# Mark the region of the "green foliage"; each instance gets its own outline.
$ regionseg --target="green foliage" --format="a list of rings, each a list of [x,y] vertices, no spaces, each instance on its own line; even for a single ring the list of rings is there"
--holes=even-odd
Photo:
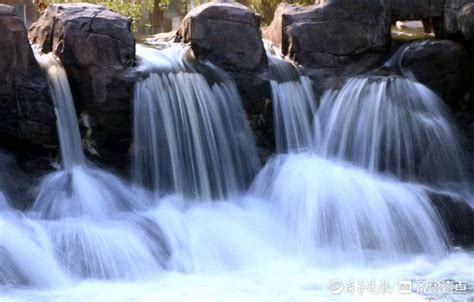
[[[141,22],[143,17],[144,13],[149,13],[156,9],[160,9],[166,8],[169,4],[171,0],[45,0],[45,2],[49,4],[60,3],[69,3],[84,2],[101,5],[110,9],[118,13],[131,18],[133,21],[134,25]]]

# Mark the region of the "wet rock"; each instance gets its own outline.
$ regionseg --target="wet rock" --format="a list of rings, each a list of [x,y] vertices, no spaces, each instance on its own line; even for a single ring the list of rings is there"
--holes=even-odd
[[[130,29],[131,21],[127,18],[111,11],[101,6],[81,3],[83,4],[68,4],[50,5],[41,15],[38,21],[31,26],[29,36],[31,42],[39,45],[44,53],[53,52],[59,57],[66,70],[73,94],[78,114],[87,117],[88,146],[92,154],[96,154],[103,163],[123,167],[127,162],[131,135],[130,114],[134,80],[128,77],[128,68],[134,63],[135,49],[135,43],[133,35]]]
[[[283,54],[287,56],[306,67],[315,68],[336,68],[347,64],[363,54],[383,52],[389,50],[390,40],[390,19],[386,7],[379,1],[360,0],[356,1],[338,0],[319,1],[317,5],[307,6],[297,6],[281,3],[275,13],[275,17],[271,25],[263,31],[263,35],[281,49]]]
[[[260,29],[260,17],[247,7],[237,3],[212,2],[200,6],[188,13],[176,34],[176,41],[180,42],[189,43],[196,58],[201,61],[209,61],[226,71],[235,82],[239,90],[246,113],[256,138],[262,159],[266,157],[272,148],[273,139],[268,138],[273,134],[268,131],[267,122],[263,117],[271,114],[271,108],[267,102],[271,95],[270,85],[265,75],[268,65],[265,49],[263,45]]]
[[[9,206],[23,210],[29,207],[34,198],[32,189],[36,183],[35,182],[34,178],[22,171],[17,164],[17,159],[15,155],[9,153],[8,151],[0,149],[0,170],[2,174],[0,178],[0,193],[8,200]]]
[[[265,162],[275,150],[274,126],[273,119],[273,111],[271,103],[271,99],[272,95],[270,83],[266,73],[249,74],[243,73],[235,73],[229,72],[230,75],[237,85],[244,109],[255,139],[259,156],[262,162]]]
[[[54,107],[48,91],[47,81],[35,59],[27,37],[27,31],[21,19],[13,14],[13,7],[0,4],[0,140],[2,145],[20,153],[41,154],[45,155],[57,149],[57,138],[55,122]]]
[[[434,206],[445,223],[446,228],[454,245],[471,248],[474,246],[474,208],[461,198],[457,198],[452,196],[435,192],[430,192],[429,196]]]
[[[412,76],[418,81],[424,84],[437,93],[448,105],[452,110],[461,110],[470,105],[472,96],[474,92],[473,82],[474,74],[473,66],[474,62],[472,58],[463,45],[453,41],[445,40],[427,40],[419,42],[413,42],[401,47],[397,58],[399,66],[403,74],[407,76]]]
[[[188,13],[177,32],[176,37],[177,41],[191,44],[191,48],[198,59],[203,60],[208,60],[227,71],[253,71],[260,70],[265,67],[267,62],[264,47],[261,40],[260,25],[260,17],[247,7],[237,3],[231,3],[213,2],[199,6]]]

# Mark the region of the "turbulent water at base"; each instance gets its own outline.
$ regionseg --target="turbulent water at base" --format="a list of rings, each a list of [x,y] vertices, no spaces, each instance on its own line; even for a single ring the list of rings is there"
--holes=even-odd
[[[215,67],[194,65],[187,57],[187,50],[177,45],[164,51],[153,50],[142,47],[137,47],[137,53],[142,61],[142,69],[151,73],[148,78],[136,84],[134,103],[134,177],[139,184],[147,185],[156,191],[160,190],[164,193],[177,193],[195,199],[221,198],[244,190],[259,169],[259,163],[255,147],[236,87],[232,81],[226,78]]]
[[[385,260],[416,254],[428,254],[441,256],[448,252],[449,242],[442,223],[424,190],[414,185],[407,185],[396,180],[366,173],[361,169],[352,167],[347,164],[338,164],[315,155],[302,153],[278,156],[268,163],[255,182],[253,188],[256,195],[268,200],[274,205],[276,213],[288,227],[289,246],[294,246],[304,250],[315,251],[323,256],[331,254],[330,260],[325,259],[326,262],[342,263],[347,258],[352,262],[361,261],[374,261],[382,254]]]
[[[270,73],[273,79],[271,82],[274,117],[276,148],[278,153],[307,150],[313,145],[313,137],[311,127],[316,110],[316,104],[311,81],[307,76],[303,76],[295,65],[289,62],[284,60],[270,44],[266,41],[265,45],[270,69]]]
[[[163,51],[137,47],[141,62],[137,69],[145,78],[137,84],[134,105],[134,177],[132,185],[84,160],[64,163],[67,159],[83,157],[80,140],[63,155],[63,170],[47,175],[40,186],[33,209],[25,213],[11,208],[4,179],[10,176],[7,169],[0,169],[0,300],[8,301],[304,301],[369,299],[418,300],[419,295],[399,295],[398,282],[451,280],[474,284],[474,255],[453,246],[440,217],[433,207],[424,186],[401,179],[397,173],[414,165],[414,176],[425,176],[417,165],[439,158],[428,144],[426,162],[414,156],[419,151],[408,147],[437,141],[452,129],[433,97],[423,86],[403,79],[386,78],[380,82],[353,78],[342,91],[328,92],[320,105],[314,122],[311,116],[314,110],[308,84],[295,69],[279,59],[270,64],[280,80],[274,82],[274,103],[281,106],[274,114],[281,116],[274,127],[282,129],[281,154],[276,154],[259,173],[255,149],[235,87],[222,72],[211,65],[194,63],[185,48],[176,46]],[[57,109],[58,123],[65,122],[69,132],[59,131],[59,136],[79,134],[72,99],[65,83],[67,79],[57,60],[51,60],[43,67],[49,71],[53,65],[62,70],[49,75],[55,103],[69,108]],[[474,292],[463,295],[424,294],[425,298],[474,299]],[[367,285],[362,292],[347,292],[350,288],[333,287],[338,282]],[[356,158],[393,157],[389,162],[375,160],[372,167]],[[439,168],[439,179],[457,180],[450,170]],[[371,291],[370,283],[386,286],[384,294]],[[444,140],[438,152],[455,152],[445,143],[457,141]],[[320,134],[313,136],[311,122],[321,124]],[[382,133],[374,133],[374,123],[381,125]],[[257,172],[249,190],[242,191]],[[389,175],[379,174],[379,170],[390,171]],[[294,71],[297,79],[286,76]],[[298,96],[292,104],[290,95]]]

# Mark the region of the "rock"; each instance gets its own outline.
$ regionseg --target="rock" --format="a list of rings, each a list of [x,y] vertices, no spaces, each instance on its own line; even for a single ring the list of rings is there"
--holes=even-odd
[[[133,80],[127,76],[129,67],[134,63],[135,53],[135,43],[133,35],[130,29],[131,21],[127,18],[111,11],[101,6],[83,3],[81,4],[68,4],[50,5],[41,15],[38,21],[31,26],[29,36],[31,42],[39,45],[44,53],[53,52],[59,57],[66,70],[73,94],[78,114],[87,117],[88,137],[88,146],[95,149],[90,151],[99,155],[101,163],[109,164],[124,167],[128,161],[128,151],[130,144],[131,131],[130,118],[131,104],[133,97]]]
[[[431,200],[444,222],[452,243],[456,246],[460,246],[470,248],[474,247],[474,208],[461,198],[459,198],[435,192],[429,192],[429,196]]]
[[[306,67],[317,68],[336,68],[347,64],[363,54],[383,52],[389,50],[390,40],[390,20],[387,10],[381,1],[363,0],[352,1],[346,0],[328,0],[317,2],[320,4],[309,6],[296,6],[283,3],[277,8],[274,20],[270,26],[263,31],[264,37],[270,40],[281,49],[283,54],[287,55],[292,59]]]
[[[189,43],[196,58],[202,61],[209,61],[226,71],[231,78],[235,81],[241,96],[244,108],[256,139],[262,159],[268,156],[273,144],[273,134],[267,130],[273,127],[268,127],[266,118],[273,113],[268,101],[271,96],[271,90],[269,82],[265,75],[268,65],[265,49],[261,38],[260,25],[260,17],[247,7],[237,3],[212,2],[200,6],[189,12],[182,22],[177,32],[175,41]]]
[[[190,43],[192,49],[196,57],[201,60],[208,60],[227,71],[250,72],[257,71],[265,68],[267,63],[265,51],[261,38],[260,27],[260,18],[251,10],[247,7],[237,3],[210,2],[194,9],[187,14],[176,34],[176,40],[185,43]]]
[[[454,116],[457,126],[460,131],[461,136],[461,140],[466,153],[466,157],[465,161],[466,165],[466,170],[474,181],[474,109],[470,112],[456,112]]]
[[[406,20],[418,20],[436,17],[442,17],[443,14],[444,4],[446,0],[415,0],[417,1],[409,0],[385,0],[386,5],[388,6],[391,13],[391,19],[393,23],[397,21]]]
[[[472,52],[474,49],[474,2],[471,0],[446,0],[443,15],[443,20],[442,25],[437,28],[436,34],[438,37],[452,39],[457,41],[466,43]]]
[[[275,149],[274,127],[273,118],[273,111],[271,103],[272,93],[270,83],[265,73],[259,73],[253,74],[228,72],[238,87],[243,106],[253,134],[255,139],[258,152],[260,158],[263,163],[271,156]]]
[[[471,3],[464,5],[462,10],[458,17],[458,25],[463,36],[464,40],[471,52],[474,52],[474,3]]]
[[[443,40],[428,40],[424,41],[413,42],[401,47],[396,56],[400,69],[405,76],[412,76],[418,81],[424,84],[437,93],[448,105],[452,110],[460,110],[467,106],[474,92],[473,81],[474,76],[473,65],[474,61],[463,45],[453,41]]]
[[[57,142],[56,123],[53,104],[49,94],[47,81],[36,60],[27,38],[27,31],[21,19],[13,14],[13,7],[0,4],[0,137],[2,145],[21,153],[39,154],[46,155],[57,148]]]
[[[8,200],[9,206],[23,210],[29,207],[34,199],[32,187],[33,189],[35,185],[34,178],[22,171],[17,164],[17,158],[13,155],[4,150],[0,149],[0,170],[2,173],[0,176],[0,192]]]

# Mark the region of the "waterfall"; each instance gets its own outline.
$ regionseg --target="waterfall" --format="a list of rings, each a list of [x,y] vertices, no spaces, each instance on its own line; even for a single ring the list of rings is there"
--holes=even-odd
[[[314,104],[310,97],[300,98],[305,88],[303,80],[296,81],[289,65],[268,51],[271,72],[279,75],[284,83],[272,82],[276,142],[278,154],[269,162],[254,181],[250,194],[267,201],[273,205],[275,214],[287,228],[287,244],[310,257],[323,257],[333,264],[343,263],[347,259],[369,262],[378,259],[398,259],[415,254],[444,255],[450,250],[450,244],[443,222],[434,208],[424,186],[404,183],[406,179],[438,184],[459,183],[463,181],[462,163],[462,152],[454,129],[439,98],[423,85],[401,77],[374,77],[349,79],[340,91],[326,91],[316,111],[310,104]],[[386,177],[379,172],[389,172]]]
[[[159,271],[163,268],[166,257],[166,244],[161,235],[159,226],[152,222],[153,229],[149,230],[150,224],[149,219],[136,214],[131,217],[127,216],[151,206],[155,202],[148,193],[138,188],[134,188],[121,179],[103,170],[97,168],[86,160],[82,149],[79,128],[73,100],[66,73],[59,61],[53,54],[42,55],[35,49],[36,56],[47,76],[55,109],[63,169],[46,175],[41,182],[36,199],[28,214],[28,220],[33,219],[41,228],[44,241],[37,243],[37,259],[53,259],[59,263],[58,269],[62,274],[76,278],[117,279],[143,277]],[[45,285],[35,278],[36,272],[13,267],[4,273],[7,278],[14,278],[19,284]],[[22,248],[13,242],[1,243],[0,247],[10,249]],[[14,252],[7,262],[23,261]],[[31,234],[24,238],[25,245],[29,244],[30,237],[34,238],[39,234]],[[60,281],[54,274],[49,279],[57,285]]]
[[[236,86],[224,72],[209,62],[196,62],[188,48],[176,44],[164,51],[138,46],[139,65],[135,68],[141,80],[136,83],[134,99],[133,166],[131,184],[95,166],[84,157],[74,104],[64,68],[52,54],[36,56],[48,78],[56,111],[63,169],[44,176],[30,211],[21,212],[8,207],[12,197],[19,198],[9,184],[22,176],[6,168],[14,160],[0,156],[0,299],[13,300],[120,300],[226,300],[255,301],[328,300],[355,296],[327,290],[334,280],[346,283],[379,281],[390,282],[389,290],[397,291],[398,282],[415,279],[473,283],[472,268],[474,261],[472,254],[453,247],[444,223],[432,204],[427,184],[462,183],[465,178],[461,166],[462,153],[452,125],[440,100],[423,85],[400,77],[362,77],[350,79],[341,90],[326,91],[317,108],[310,81],[294,66],[268,51],[278,153],[271,157],[262,170]],[[472,292],[457,297],[472,298]],[[431,299],[438,293],[428,293]]]
[[[69,170],[76,166],[83,165],[85,160],[82,148],[81,140],[73,98],[66,73],[60,62],[53,53],[46,54],[42,54],[36,49],[35,54],[37,60],[41,67],[47,75],[51,95],[53,100],[57,122],[57,130],[61,148],[62,163],[65,170]]]
[[[302,75],[296,66],[289,62],[284,60],[270,44],[266,41],[265,45],[269,64],[270,74],[273,79],[271,81],[272,97],[274,116],[275,134],[276,148],[278,153],[282,153],[292,151],[298,151],[309,150],[313,144],[313,135],[311,131],[311,127],[314,115],[316,112],[316,104],[311,81],[307,76]]]
[[[397,180],[369,173],[359,168],[329,160],[314,154],[299,153],[278,156],[271,161],[258,176],[252,187],[252,194],[273,203],[276,214],[287,227],[287,245],[295,247],[296,252],[308,254],[310,258],[321,257],[326,264],[339,265],[348,261],[368,263],[377,260],[395,260],[416,254],[424,254],[440,257],[448,253],[449,241],[441,220],[431,204],[428,195],[421,187],[402,183]]]
[[[423,85],[398,76],[382,77],[350,78],[340,91],[329,91],[322,97],[317,116],[319,129],[315,130],[317,150],[323,156],[352,162],[373,172],[382,171],[390,173],[402,179],[415,180],[437,185],[445,185],[463,183],[466,178],[463,167],[463,151],[460,145],[457,132],[448,116],[446,107],[435,94]]]
[[[137,47],[137,52],[142,61],[140,69],[151,72],[147,78],[139,82],[135,87],[134,110],[134,149],[133,158],[135,179],[139,184],[146,185],[157,191],[181,194],[194,199],[204,199],[221,198],[244,190],[258,170],[259,166],[256,150],[235,84],[213,66],[199,65],[192,63],[187,57],[187,52],[179,45],[163,51],[153,50],[142,47]]]
[[[55,109],[63,169],[45,176],[40,186],[38,195],[32,208],[32,215],[46,219],[59,219],[69,217],[80,217],[84,216],[94,219],[103,219],[120,210],[128,210],[142,207],[146,201],[136,200],[137,193],[130,189],[124,181],[105,171],[96,168],[86,161],[82,148],[81,139],[77,117],[74,106],[74,102],[66,73],[58,58],[53,53],[41,54],[39,50],[34,48],[35,55],[47,77]]]

